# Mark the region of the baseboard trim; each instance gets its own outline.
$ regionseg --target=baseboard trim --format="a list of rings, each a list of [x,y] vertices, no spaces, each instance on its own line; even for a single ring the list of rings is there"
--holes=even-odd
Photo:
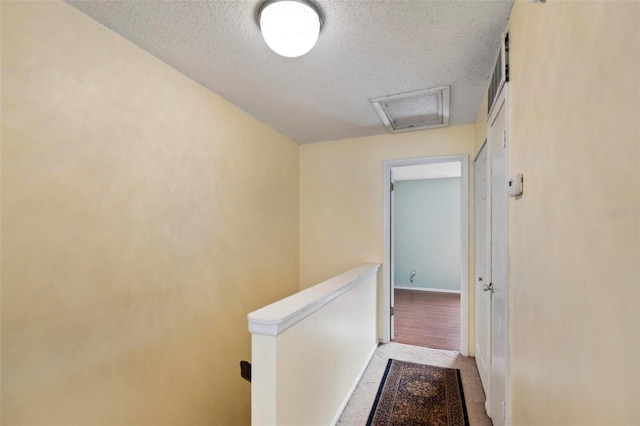
[[[363,367],[358,375],[355,380],[354,383],[345,398],[332,422],[331,421],[331,426],[335,426],[336,425],[351,397],[361,379],[373,356],[379,345],[377,343],[373,348],[368,357]]]
[[[418,291],[429,292],[444,293],[461,294],[461,290],[455,290],[441,289],[429,288],[407,287],[394,287],[394,289],[403,290],[409,290]]]

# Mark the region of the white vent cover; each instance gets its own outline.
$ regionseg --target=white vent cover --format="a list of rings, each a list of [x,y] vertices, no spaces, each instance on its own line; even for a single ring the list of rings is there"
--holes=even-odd
[[[389,132],[393,133],[449,126],[449,113],[450,91],[449,86],[436,88],[371,99],[371,103],[378,113]]]

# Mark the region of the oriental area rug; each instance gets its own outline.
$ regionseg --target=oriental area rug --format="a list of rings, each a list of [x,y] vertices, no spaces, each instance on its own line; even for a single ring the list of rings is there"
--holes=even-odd
[[[416,426],[420,425],[439,426],[468,426],[468,417],[465,405],[460,370],[420,364],[390,359],[388,363],[367,422],[367,426],[384,426],[397,425]]]

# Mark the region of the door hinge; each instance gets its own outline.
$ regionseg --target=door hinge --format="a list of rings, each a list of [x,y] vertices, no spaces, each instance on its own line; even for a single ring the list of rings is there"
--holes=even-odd
[[[502,401],[502,419],[506,419],[506,405],[505,401]]]
[[[507,137],[506,130],[503,130],[503,148],[506,148],[507,142]]]
[[[394,316],[395,312],[394,307],[391,307],[390,310],[390,316]]]
[[[391,182],[390,185],[390,191],[394,191],[394,182]]]

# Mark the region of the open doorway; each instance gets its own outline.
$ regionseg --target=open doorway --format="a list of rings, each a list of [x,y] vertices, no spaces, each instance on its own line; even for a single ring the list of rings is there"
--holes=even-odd
[[[456,350],[468,355],[468,157],[464,155],[452,156],[389,161],[385,162],[385,254],[383,263],[382,342],[394,341],[437,349]]]
[[[394,326],[393,341],[432,348],[458,351],[460,347],[460,288],[461,266],[460,262],[461,166],[460,162],[443,163],[395,167],[391,169],[393,183],[392,224],[392,268],[394,272],[391,277],[394,296]]]

